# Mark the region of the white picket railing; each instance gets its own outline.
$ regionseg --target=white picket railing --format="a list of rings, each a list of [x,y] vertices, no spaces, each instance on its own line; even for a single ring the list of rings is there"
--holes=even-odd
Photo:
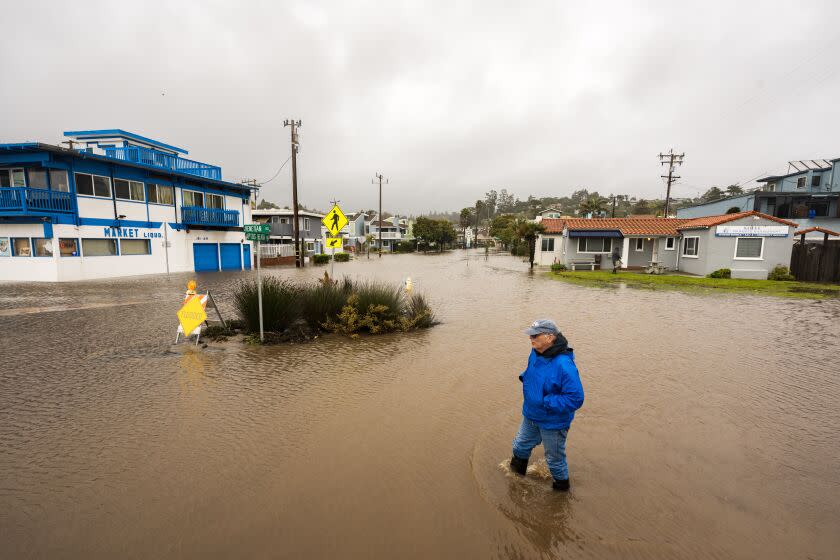
[[[261,258],[285,257],[294,256],[294,248],[293,244],[260,244],[260,252]]]

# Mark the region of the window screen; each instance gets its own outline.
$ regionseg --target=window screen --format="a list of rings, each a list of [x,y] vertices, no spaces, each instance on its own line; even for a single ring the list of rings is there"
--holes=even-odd
[[[761,258],[763,246],[764,238],[737,238],[736,247],[736,258],[745,258],[756,259]]]

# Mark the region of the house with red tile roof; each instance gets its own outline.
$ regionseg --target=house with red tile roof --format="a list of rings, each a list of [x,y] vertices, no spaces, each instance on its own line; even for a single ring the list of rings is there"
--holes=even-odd
[[[537,243],[535,261],[543,266],[561,262],[571,269],[611,269],[614,252],[620,257],[620,268],[680,271],[701,276],[722,268],[731,268],[733,277],[766,278],[769,271],[779,264],[789,266],[797,223],[753,211],[736,213],[687,219],[637,217],[581,219],[546,219],[541,222],[546,228]]]

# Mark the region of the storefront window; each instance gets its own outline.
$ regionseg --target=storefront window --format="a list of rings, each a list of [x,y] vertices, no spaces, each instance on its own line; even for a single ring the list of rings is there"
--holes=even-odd
[[[150,240],[138,239],[131,240],[129,239],[122,239],[120,242],[120,255],[147,255],[151,254]]]
[[[60,257],[72,257],[79,256],[78,240],[73,238],[60,238],[59,241]]]
[[[13,256],[18,257],[29,257],[32,255],[31,250],[30,238],[12,238],[12,242]]]
[[[116,239],[83,239],[82,242],[83,255],[86,257],[95,256],[113,256],[117,255]]]
[[[40,257],[53,257],[53,243],[51,238],[33,238],[35,249],[35,256]]]

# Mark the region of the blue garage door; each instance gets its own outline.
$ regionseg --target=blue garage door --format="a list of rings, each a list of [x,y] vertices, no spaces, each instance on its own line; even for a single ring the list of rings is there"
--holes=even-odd
[[[250,270],[252,265],[251,264],[251,246],[247,244],[243,244],[244,264],[244,270]]]
[[[241,244],[237,243],[220,243],[221,265],[222,270],[241,270],[242,266]]]
[[[196,272],[207,271],[216,271],[219,269],[218,250],[218,245],[214,243],[193,243],[194,259],[194,268]]]

